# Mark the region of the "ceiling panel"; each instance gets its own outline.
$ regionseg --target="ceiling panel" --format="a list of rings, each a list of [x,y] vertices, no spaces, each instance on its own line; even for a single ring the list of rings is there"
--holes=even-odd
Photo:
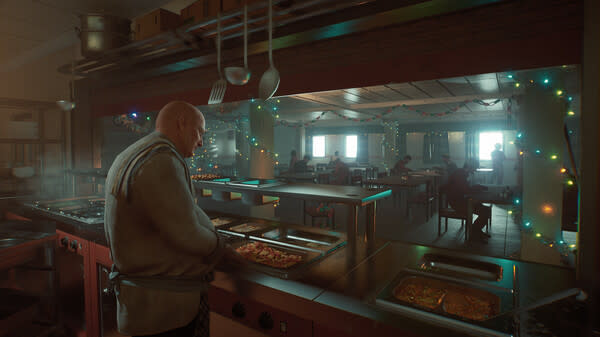
[[[387,86],[397,91],[408,98],[409,99],[413,99],[430,98],[430,96],[425,93],[414,86],[408,83],[403,83],[399,84],[388,84]]]
[[[408,97],[395,90],[385,85],[382,86],[377,86],[365,87],[364,89],[374,94],[381,96],[383,100],[387,101],[391,101],[402,100],[408,99]]]
[[[417,82],[412,82],[413,85],[418,88],[425,92],[429,97],[444,97],[453,96],[446,88],[436,81],[421,81]]]
[[[472,95],[477,94],[473,88],[470,84],[465,77],[459,77],[455,78],[439,80],[437,81],[442,85],[454,96],[461,96]]]

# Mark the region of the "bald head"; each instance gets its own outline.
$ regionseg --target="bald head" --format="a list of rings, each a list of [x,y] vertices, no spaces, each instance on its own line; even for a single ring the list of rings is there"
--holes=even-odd
[[[160,111],[156,120],[156,130],[166,136],[175,146],[182,156],[186,158],[192,156],[195,149],[202,146],[202,137],[205,131],[205,122],[203,114],[196,108],[190,104],[182,101],[173,101],[164,106]]]

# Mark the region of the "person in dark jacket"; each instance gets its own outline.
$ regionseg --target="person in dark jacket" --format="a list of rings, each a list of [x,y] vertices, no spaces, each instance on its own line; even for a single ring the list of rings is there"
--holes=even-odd
[[[453,209],[460,213],[467,214],[467,204],[468,200],[466,196],[470,193],[479,192],[487,189],[487,187],[480,185],[470,185],[468,179],[469,175],[475,171],[474,163],[467,161],[462,169],[457,169],[449,176],[447,184],[443,187],[446,192],[448,202]],[[472,223],[470,237],[475,240],[486,242],[490,235],[481,230],[487,223],[491,216],[491,207],[486,206],[479,202],[473,202],[473,213],[478,215],[477,219]]]

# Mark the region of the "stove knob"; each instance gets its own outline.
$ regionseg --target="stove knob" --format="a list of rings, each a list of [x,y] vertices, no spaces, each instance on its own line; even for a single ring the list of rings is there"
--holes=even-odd
[[[258,321],[259,325],[262,329],[268,330],[272,329],[274,324],[273,320],[271,316],[268,312],[262,312],[259,317]]]
[[[68,248],[69,244],[69,241],[68,237],[63,237],[62,239],[61,237],[60,244],[66,248]]]
[[[246,317],[244,316],[246,315],[245,306],[239,301],[235,303],[232,308],[232,313],[235,317],[240,318]]]
[[[76,250],[77,250],[78,244],[79,243],[75,240],[72,240],[70,244],[71,249]]]

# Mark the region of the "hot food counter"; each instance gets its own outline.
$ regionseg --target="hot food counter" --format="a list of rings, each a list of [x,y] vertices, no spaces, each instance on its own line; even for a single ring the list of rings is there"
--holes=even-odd
[[[233,242],[266,244],[275,249],[292,248],[292,254],[300,247],[307,252],[302,258],[311,258],[307,264],[290,273],[286,265],[282,269],[257,262],[238,282],[224,272],[217,272],[209,296],[212,310],[263,333],[273,336],[359,336],[370,334],[380,336],[451,336],[455,335],[496,336],[526,335],[531,326],[543,332],[540,323],[524,317],[515,321],[512,314],[516,308],[573,286],[575,274],[570,269],[460,253],[438,248],[358,237],[350,241],[341,233],[225,214],[211,214],[216,227]],[[67,218],[57,222],[58,242],[60,246],[82,256],[85,288],[85,336],[106,335],[107,322],[114,324],[114,296],[103,292],[104,272],[111,264],[102,227]],[[473,315],[469,308],[459,308],[470,300],[456,296],[465,294],[486,312],[481,316]],[[23,215],[48,217],[42,209]],[[56,213],[51,218],[58,220]]]

